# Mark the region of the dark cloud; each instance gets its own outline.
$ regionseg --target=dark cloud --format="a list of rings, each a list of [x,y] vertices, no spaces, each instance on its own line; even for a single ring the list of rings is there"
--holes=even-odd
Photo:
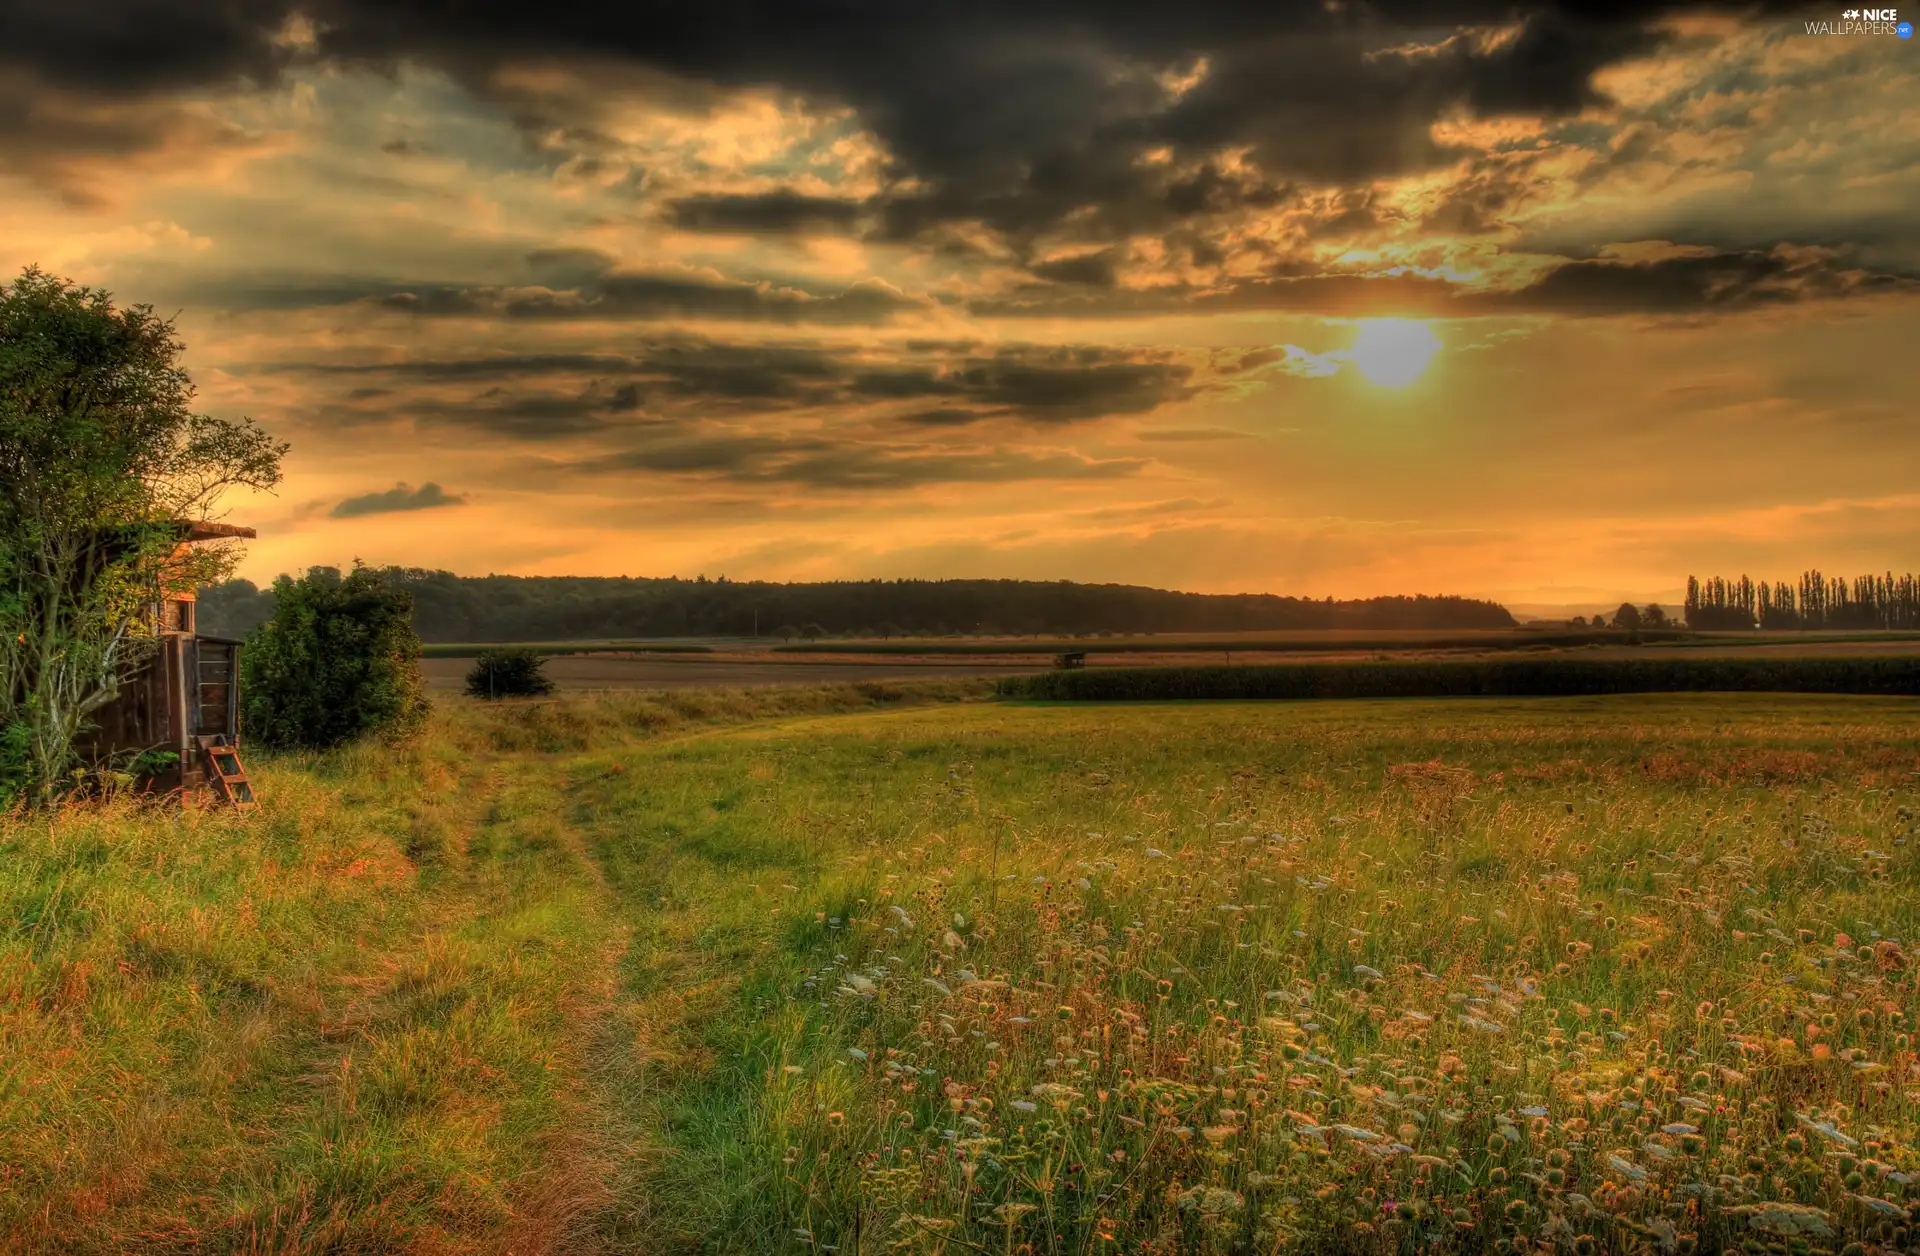
[[[1634,313],[1691,313],[1740,310],[1809,300],[1889,293],[1920,294],[1920,278],[1842,268],[1824,251],[1793,252],[1783,250],[1722,252],[1698,256],[1681,256],[1634,264],[1595,260],[1573,261],[1554,270],[1530,286],[1503,297],[1480,298],[1471,303],[1488,307],[1546,311],[1575,315]]]
[[[874,399],[922,398],[960,395],[965,389],[959,381],[942,374],[935,366],[918,366],[860,371],[852,380],[852,389],[858,395]]]
[[[494,388],[469,401],[451,403],[416,401],[405,407],[413,418],[432,426],[461,428],[513,439],[534,441],[560,439],[605,429],[633,407],[621,404],[622,398],[591,388],[577,395],[515,393],[504,388]]]
[[[1113,287],[1117,281],[1117,258],[1114,250],[1101,250],[1052,260],[1033,265],[1030,269],[1037,277],[1058,283],[1076,284],[1100,287]]]
[[[329,513],[334,518],[352,518],[378,514],[416,511],[465,504],[465,495],[447,494],[438,483],[428,482],[415,489],[405,483],[396,484],[392,489],[367,493],[342,500]]]
[[[883,323],[900,314],[924,310],[928,304],[877,280],[861,281],[839,291],[818,293],[794,286],[735,281],[714,274],[610,271],[610,257],[590,250],[558,250],[531,254],[523,263],[542,281],[522,286],[473,283],[430,283],[362,276],[205,276],[166,289],[165,296],[204,307],[231,311],[312,309],[357,304],[423,317],[545,321],[594,320],[653,322],[682,319],[737,321],[778,324],[865,325]]]
[[[1191,395],[1189,366],[1165,361],[1115,361],[1113,351],[1082,348],[1041,352],[1007,352],[990,359],[972,359],[957,374],[970,396],[1026,418],[1050,422],[1068,422],[1118,414],[1142,414]]]
[[[835,490],[898,490],[939,483],[979,483],[1123,477],[1137,473],[1146,463],[1137,459],[1095,459],[1064,451],[963,450],[833,442],[825,439],[742,436],[693,439],[650,445],[574,464],[574,469],[591,473],[656,472],[754,484],[791,484]]]
[[[1245,280],[1226,288],[1201,288],[1183,283],[1087,298],[1038,285],[972,303],[971,310],[980,315],[1049,317],[1159,315],[1175,312],[1291,311],[1342,316],[1463,316],[1526,313],[1581,315],[1732,313],[1768,305],[1882,294],[1920,295],[1920,276],[1848,265],[1832,250],[1782,246],[1766,250],[1718,251],[1633,262],[1602,256],[1569,260],[1526,286],[1508,290],[1478,289],[1416,274],[1316,274]],[[1246,370],[1273,360],[1269,352],[1243,357],[1236,369]]]
[[[1495,232],[1505,227],[1503,219],[1535,193],[1515,172],[1488,167],[1486,163],[1475,163],[1474,172],[1448,190],[1446,198],[1419,222],[1423,231],[1449,235],[1480,235]]]
[[[980,422],[988,416],[981,411],[961,408],[937,408],[921,411],[916,411],[898,416],[901,422],[917,426],[935,428],[948,428],[965,426]]]
[[[293,7],[285,0],[10,0],[0,7],[0,66],[28,66],[52,85],[119,97],[165,91],[271,83],[290,60],[290,50],[276,39]]]
[[[575,320],[654,321],[670,319],[704,319],[776,323],[873,324],[923,305],[881,281],[863,281],[835,294],[818,295],[796,288],[732,281],[717,277],[652,273],[608,273],[576,288],[429,287],[391,293],[376,299],[386,309],[425,316],[486,317],[538,320]]]
[[[878,363],[870,350],[800,345],[737,344],[684,335],[650,341],[629,354],[529,354],[359,364],[283,363],[265,370],[378,380],[386,415],[402,415],[529,440],[557,439],[684,415],[744,416],[823,408],[910,407],[896,417],[926,427],[953,427],[992,418],[1047,425],[1145,413],[1193,395],[1192,368],[1163,354],[1087,346],[1007,346],[990,355],[971,352],[971,342],[920,342],[922,354]],[[443,391],[411,396],[399,386],[408,383],[435,390],[466,383],[487,386],[472,398],[448,399]]]
[[[617,267],[619,259],[600,250],[585,248],[551,248],[536,250],[526,255],[525,263],[535,282],[548,287],[568,288],[594,282]]]
[[[92,210],[110,206],[130,171],[179,164],[194,156],[244,147],[250,138],[240,129],[167,97],[100,99],[53,89],[31,72],[7,67],[5,46],[0,46],[0,174],[13,171],[54,191],[73,208]]]
[[[529,378],[548,375],[627,371],[634,361],[624,356],[608,354],[510,354],[467,359],[419,360],[372,364],[278,363],[260,369],[266,373],[297,372],[303,373],[364,375],[372,372],[428,380],[492,380]]]
[[[715,195],[680,198],[670,203],[673,225],[682,230],[742,234],[833,234],[850,232],[862,212],[858,201],[802,195],[785,190],[755,195]]]
[[[297,8],[291,0],[15,0],[0,9],[0,66],[26,66],[54,87],[108,95],[267,82],[298,55],[387,68],[414,61],[444,67],[480,95],[503,95],[498,69],[517,62],[572,65],[597,88],[625,71],[634,82],[692,93],[771,85],[828,107],[849,106],[891,154],[893,186],[873,204],[882,237],[913,238],[955,221],[981,221],[1016,242],[1066,224],[1093,242],[1175,227],[1184,219],[1277,205],[1291,180],[1350,183],[1432,167],[1457,155],[1432,139],[1432,123],[1450,113],[1566,115],[1595,100],[1594,72],[1659,43],[1652,19],[1688,4],[1569,1],[1520,7],[1505,0],[1375,0],[1371,3],[1108,0],[987,0],[963,6],[893,2],[852,6],[820,0],[740,0],[726,6],[608,6],[582,1],[471,0],[451,9],[441,0],[308,0],[319,43],[305,52],[274,38]],[[850,203],[778,192],[761,196],[682,198],[670,210],[694,230],[847,230],[858,214]],[[620,145],[597,114],[604,90],[538,92],[520,83],[509,100],[521,125],[596,161]],[[1519,35],[1501,42],[1471,38],[1471,30],[1521,20]],[[1225,150],[1245,151],[1250,167],[1228,175],[1212,163]],[[1751,12],[1792,6],[1763,3],[1714,6]],[[1179,81],[1204,58],[1205,75]]]

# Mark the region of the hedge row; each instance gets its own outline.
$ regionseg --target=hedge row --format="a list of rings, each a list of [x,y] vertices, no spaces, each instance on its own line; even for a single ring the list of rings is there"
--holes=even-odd
[[[1801,658],[1779,659],[1507,659],[1478,661],[1307,663],[1235,667],[1217,666],[1068,670],[1002,679],[997,686],[1001,696],[1048,700],[1114,701],[1216,699],[1303,699],[1470,696],[1563,696],[1642,692],[1710,691],[1797,692],[1920,695],[1920,658]]]
[[[1174,634],[1140,637],[1043,637],[1011,640],[958,640],[945,638],[857,639],[786,644],[773,647],[775,653],[814,654],[928,654],[1187,653],[1317,652],[1464,649],[1479,651],[1622,644],[1629,634],[1619,630],[1553,632],[1519,629],[1483,629],[1450,633],[1407,630],[1370,632],[1364,630],[1319,636],[1194,638]],[[1647,644],[1694,644],[1700,635],[1677,630],[1640,630],[1640,639]]]

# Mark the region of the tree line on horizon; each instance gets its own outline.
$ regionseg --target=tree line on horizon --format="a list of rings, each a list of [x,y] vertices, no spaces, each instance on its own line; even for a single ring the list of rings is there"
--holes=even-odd
[[[412,595],[414,629],[426,642],[511,642],[695,636],[803,636],[1073,635],[1099,632],[1178,633],[1313,629],[1461,629],[1514,627],[1513,617],[1498,603],[1452,596],[1392,596],[1335,601],[1261,594],[1199,594],[1125,585],[1009,580],[881,580],[790,583],[684,578],[460,576],[444,571],[386,566],[369,570]],[[273,615],[274,591],[237,578],[199,591],[199,624],[211,635],[240,637]]]
[[[1843,629],[1920,629],[1920,581],[1912,574],[1857,577],[1851,580],[1808,570],[1797,583],[1754,581],[1744,575],[1733,581],[1718,577],[1702,580],[1689,576],[1684,617],[1689,628],[1714,630]]]

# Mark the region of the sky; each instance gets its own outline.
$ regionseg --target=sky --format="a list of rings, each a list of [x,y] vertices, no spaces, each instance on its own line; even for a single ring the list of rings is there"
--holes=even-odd
[[[1687,575],[1913,570],[1920,515],[1913,344],[1920,317],[1920,43],[1891,34],[1808,35],[1840,8],[1573,3],[1040,0],[731,0],[665,9],[547,0],[11,0],[0,8],[0,277],[32,265],[174,316],[205,411],[252,418],[292,447],[276,494],[230,498],[228,518],[259,529],[242,571],[253,578],[356,559],[461,572],[804,579],[994,576],[1344,597],[1423,592],[1492,597],[1522,610],[1676,598]]]

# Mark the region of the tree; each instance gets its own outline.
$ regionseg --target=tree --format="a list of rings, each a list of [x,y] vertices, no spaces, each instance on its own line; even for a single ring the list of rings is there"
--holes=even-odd
[[[889,640],[894,637],[904,635],[904,631],[901,626],[890,620],[885,620],[878,625],[877,630],[881,638]]]
[[[815,641],[826,635],[826,630],[820,625],[816,623],[810,623],[799,629],[799,634],[804,641]]]
[[[1633,630],[1643,626],[1640,611],[1630,603],[1623,603],[1616,611],[1612,618],[1612,627],[1619,629],[1626,629]]]
[[[1663,608],[1658,603],[1649,603],[1641,612],[1642,625],[1651,628],[1664,628],[1668,626],[1668,618]]]
[[[419,665],[420,643],[410,624],[412,602],[408,590],[358,565],[344,578],[336,568],[315,567],[299,580],[284,576],[274,583],[275,616],[253,633],[241,655],[245,729],[249,736],[275,749],[330,749],[369,734],[400,741],[421,728],[428,709]]]
[[[249,580],[236,579],[202,588],[199,592],[194,614],[196,631],[204,635],[243,638],[272,616],[274,599],[271,589],[260,589]]]
[[[116,307],[110,295],[29,268],[0,292],[0,789],[43,804],[74,776],[77,740],[125,681],[151,657],[158,641],[158,609],[167,593],[225,578],[239,557],[230,542],[190,548],[182,543],[190,525],[208,520],[226,490],[238,486],[265,490],[278,482],[285,447],[243,419],[219,419],[192,411],[194,392],[172,324],[144,305]]]
[[[530,647],[502,647],[482,650],[466,678],[467,695],[484,699],[548,695],[554,691],[553,681],[543,674],[544,657]]]
[[[796,636],[800,635],[800,629],[790,624],[785,624],[775,630],[775,635],[779,636],[783,641],[789,641]]]

